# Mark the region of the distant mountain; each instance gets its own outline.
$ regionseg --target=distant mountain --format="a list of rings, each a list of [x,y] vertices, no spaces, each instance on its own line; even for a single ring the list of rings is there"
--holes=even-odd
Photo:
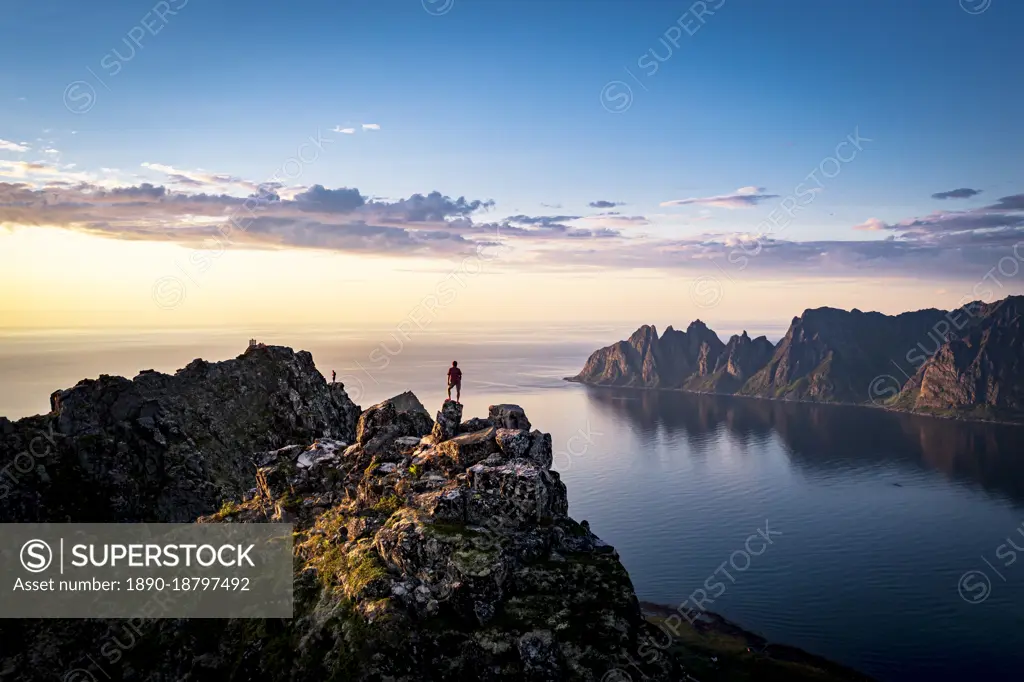
[[[892,405],[916,411],[944,415],[952,414],[988,418],[1021,420],[1024,416],[1024,331],[1021,324],[1024,311],[1024,296],[1014,296],[991,304],[971,304],[969,322],[958,337],[948,341],[918,369],[917,373],[904,385]]]
[[[728,393],[735,392],[771,360],[775,347],[764,335],[752,340],[744,330],[741,335],[733,335],[718,356],[712,373],[689,379],[686,383],[686,389],[703,392]]]
[[[828,308],[810,309],[794,318],[784,338],[775,346],[763,336],[752,339],[744,332],[723,344],[715,333],[698,319],[683,332],[668,327],[660,338],[652,325],[641,326],[630,338],[594,352],[580,373],[566,380],[593,385],[687,390],[775,399],[823,402],[885,404],[893,408],[971,418],[1013,418],[1024,416],[1024,334],[1021,329],[1024,297],[1012,297],[992,304],[974,303],[951,312],[929,309],[892,316],[874,312]]]
[[[808,310],[793,320],[786,335],[778,345],[771,360],[739,390],[740,394],[759,397],[817,401],[859,403],[871,400],[870,383],[878,375],[891,375],[895,370],[892,362],[901,360],[945,318],[946,311],[931,309],[891,316],[875,312],[847,311],[827,307]]]

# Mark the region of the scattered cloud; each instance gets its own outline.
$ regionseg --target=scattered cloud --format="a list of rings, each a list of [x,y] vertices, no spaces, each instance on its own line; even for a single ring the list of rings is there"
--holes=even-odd
[[[722,231],[666,239],[669,232],[638,229],[652,224],[664,228],[686,219],[690,225],[716,214],[714,207],[744,208],[775,197],[759,187],[743,187],[728,195],[680,200],[665,205],[695,205],[694,217],[670,211],[647,215],[626,215],[614,210],[595,211],[594,215],[571,215],[555,211],[542,215],[515,214],[505,218],[489,218],[495,202],[433,191],[396,198],[374,196],[353,187],[286,187],[257,183],[233,175],[147,162],[142,168],[162,176],[159,181],[129,183],[113,168],[90,174],[55,162],[0,161],[0,199],[0,227],[42,225],[116,239],[169,242],[202,249],[215,247],[226,239],[236,248],[312,248],[364,255],[452,259],[470,256],[483,246],[500,242],[511,247],[511,254],[502,258],[503,267],[570,269],[606,268],[711,271],[713,262],[730,268],[742,257],[751,273],[844,276],[978,278],[1024,241],[1024,194],[1003,196],[987,207],[958,211],[938,211],[892,223],[873,216],[853,228],[871,233],[856,240],[786,241],[775,237]]]
[[[25,182],[0,183],[0,225],[46,225],[117,239],[173,242],[196,248],[214,248],[214,241],[227,239],[238,248],[316,248],[371,255],[441,257],[466,257],[481,247],[499,243],[545,245],[618,237],[618,232],[602,227],[584,228],[568,226],[546,217],[518,216],[515,221],[478,222],[478,214],[493,207],[494,201],[448,196],[436,191],[393,200],[370,199],[356,188],[328,188],[318,185],[302,189],[289,198],[272,187],[264,187],[249,197],[203,191],[186,184],[176,188],[150,183],[109,188],[81,182],[50,181],[41,186]],[[203,184],[176,168],[150,163],[147,168]]]
[[[564,215],[544,216],[537,216],[516,215],[508,217],[506,222],[528,225],[540,225],[545,226],[560,223],[570,222],[581,218],[581,216]]]
[[[589,226],[613,228],[627,228],[650,225],[648,218],[644,216],[630,216],[622,215],[616,212],[608,212],[592,216],[588,216],[583,218],[578,221],[584,225]]]
[[[1024,194],[1018,194],[1000,198],[997,203],[986,207],[985,210],[997,212],[1006,211],[1024,211]]]
[[[875,218],[870,218],[863,223],[853,226],[853,230],[870,231],[879,231],[889,229],[889,227],[885,222]]]
[[[263,185],[246,180],[239,177],[226,174],[214,173],[200,169],[196,170],[183,170],[167,165],[158,163],[142,162],[142,167],[165,175],[173,183],[190,187],[215,187],[238,186],[254,192],[260,191]]]
[[[29,151],[30,147],[23,143],[18,143],[10,141],[4,139],[0,139],[0,151],[8,151],[21,153]]]
[[[588,203],[590,207],[600,209],[608,209],[613,208],[619,206],[625,205],[624,202],[619,202],[603,200],[599,200]]]
[[[691,205],[710,206],[721,208],[734,209],[751,208],[766,200],[779,198],[780,195],[772,194],[764,194],[766,188],[749,186],[740,188],[731,194],[706,197],[681,199],[663,202],[659,205],[663,207]]]
[[[8,177],[23,178],[31,174],[40,174],[55,173],[60,170],[41,162],[9,161],[0,160],[0,177]]]
[[[959,188],[953,190],[931,194],[932,198],[940,200],[951,199],[965,199],[973,197],[981,193],[983,191],[969,188]]]
[[[353,134],[356,132],[355,128],[343,128],[340,126],[336,126],[330,130],[333,132],[344,134]]]
[[[362,123],[362,130],[380,130],[381,126],[375,123]]]

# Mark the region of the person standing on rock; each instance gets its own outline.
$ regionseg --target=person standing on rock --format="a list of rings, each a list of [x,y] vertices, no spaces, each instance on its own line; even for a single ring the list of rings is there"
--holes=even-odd
[[[447,373],[448,385],[447,393],[449,401],[451,398],[451,393],[453,386],[456,390],[456,402],[460,404],[461,394],[461,388],[462,372],[458,367],[457,361],[453,361],[452,364]]]
[[[332,383],[336,383],[336,371],[334,370],[332,370]]]

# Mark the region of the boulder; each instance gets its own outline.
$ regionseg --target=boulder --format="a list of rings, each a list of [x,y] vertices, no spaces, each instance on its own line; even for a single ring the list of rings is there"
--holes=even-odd
[[[464,523],[466,512],[465,489],[460,487],[448,487],[434,492],[425,493],[419,497],[418,503],[434,520],[451,523]]]
[[[531,425],[525,414],[523,408],[514,404],[501,404],[489,406],[489,420],[496,426],[500,428],[531,430]]]
[[[466,472],[470,475],[471,493],[467,500],[467,522],[473,524],[493,524],[495,518],[500,518],[505,526],[524,527],[567,514],[568,504],[566,490],[556,472],[547,471],[528,461],[517,460],[500,466],[490,467],[481,463],[473,466]]]
[[[385,451],[399,437],[421,437],[430,433],[434,424],[427,411],[412,392],[405,392],[370,407],[361,414],[357,425],[356,442],[376,453]]]
[[[493,427],[478,432],[460,435],[437,445],[434,449],[437,454],[447,459],[455,469],[465,469],[485,459],[493,453],[498,451],[498,445],[495,439],[496,431]]]
[[[508,459],[520,459],[525,457],[530,449],[531,445],[531,436],[528,431],[519,429],[512,429],[500,428],[496,430],[495,439],[503,455]]]
[[[531,440],[529,449],[525,458],[545,469],[550,469],[553,462],[553,456],[552,439],[550,434],[534,430],[530,435]]]
[[[445,400],[440,411],[437,414],[431,435],[435,443],[439,443],[455,437],[458,433],[463,411],[463,407],[460,403],[450,400]]]
[[[465,421],[460,425],[459,432],[462,433],[469,433],[479,431],[495,425],[488,419],[475,417]]]

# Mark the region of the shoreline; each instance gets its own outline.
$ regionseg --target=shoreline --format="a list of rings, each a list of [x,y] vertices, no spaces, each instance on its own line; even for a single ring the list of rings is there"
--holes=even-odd
[[[701,395],[759,400],[777,403],[787,403],[826,406],[857,407],[878,410],[891,413],[968,423],[1014,426],[1024,426],[1024,416],[1017,421],[1011,421],[1003,419],[989,419],[973,418],[961,415],[946,415],[915,411],[870,403],[853,403],[838,401],[823,401],[792,399],[784,399],[761,396],[746,395],[735,393],[722,393],[706,391],[695,391],[684,388],[673,388],[634,386],[623,386],[591,383],[572,377],[563,377],[563,381],[591,388],[621,390],[645,391],[685,393],[693,395]]]
[[[854,682],[874,682],[874,678],[853,668],[790,645],[773,643],[714,612],[705,611],[672,638],[675,645],[687,649],[690,653],[695,673],[714,679],[736,667],[761,669],[770,666],[779,668],[777,672],[787,672],[794,680],[801,679],[799,672],[805,672],[809,679],[821,679],[822,673],[830,679]],[[640,599],[639,605],[644,618],[666,635],[671,634],[659,624],[665,619],[679,612],[669,606]],[[702,663],[706,664],[704,670],[697,670]]]

